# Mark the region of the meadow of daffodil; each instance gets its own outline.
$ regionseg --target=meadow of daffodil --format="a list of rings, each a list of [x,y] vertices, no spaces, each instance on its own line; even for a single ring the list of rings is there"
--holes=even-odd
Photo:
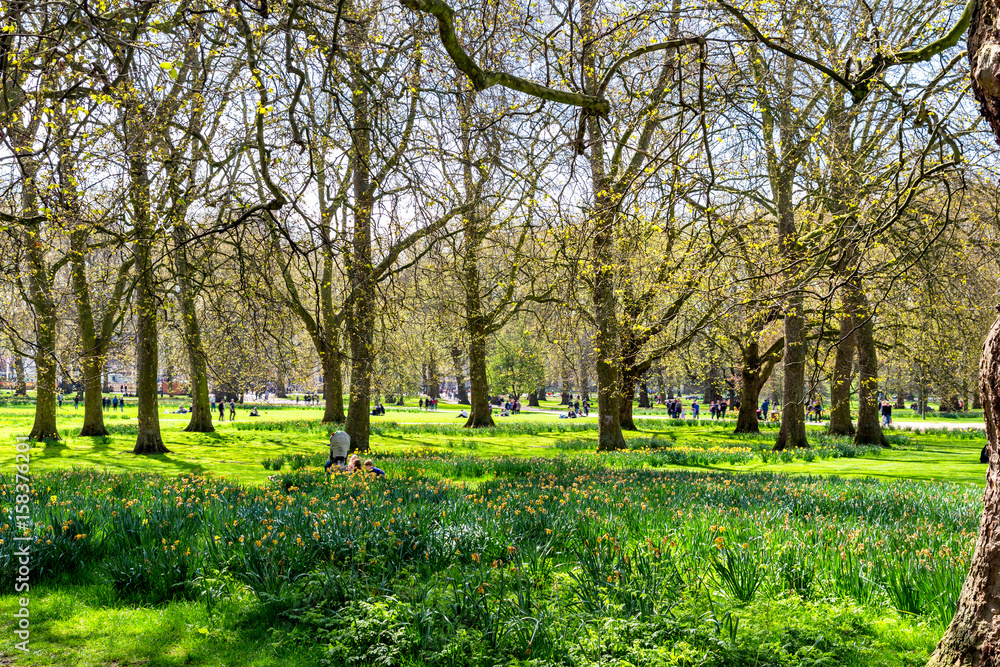
[[[858,639],[857,619],[889,614],[898,626],[928,630],[915,655],[925,655],[934,635],[950,618],[971,555],[981,492],[961,485],[658,470],[630,465],[667,450],[639,449],[635,451],[542,459],[454,456],[428,451],[382,456],[385,480],[363,473],[326,475],[310,463],[274,476],[272,484],[256,488],[205,476],[165,477],[80,471],[41,474],[33,480],[32,584],[102,582],[127,604],[160,604],[193,599],[213,613],[239,600],[288,630],[286,639],[320,647],[330,664],[570,664],[605,664],[610,655],[630,664],[709,665],[912,664],[881,662],[887,649],[873,633]],[[810,619],[826,639],[805,661],[800,646],[766,621],[778,606],[791,616]],[[6,478],[0,492],[6,518],[0,528],[0,576],[11,590],[14,558],[13,484]]]

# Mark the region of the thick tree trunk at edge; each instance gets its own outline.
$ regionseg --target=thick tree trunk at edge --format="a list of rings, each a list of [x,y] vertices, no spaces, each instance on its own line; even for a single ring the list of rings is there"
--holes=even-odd
[[[1000,318],[993,325],[987,337],[980,364],[981,390],[988,442],[989,465],[986,476],[987,485],[984,495],[984,510],[981,518],[978,537],[969,573],[962,588],[955,615],[928,663],[928,667],[986,667],[1000,664],[1000,595],[1000,475]]]

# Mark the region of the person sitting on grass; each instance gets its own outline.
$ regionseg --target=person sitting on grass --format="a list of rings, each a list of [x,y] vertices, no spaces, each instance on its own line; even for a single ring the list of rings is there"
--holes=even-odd
[[[256,417],[260,416],[259,413],[257,406],[254,406],[251,411],[249,415],[251,417]]]
[[[379,468],[374,467],[372,460],[369,459],[364,462],[364,470],[367,472],[374,473],[378,477],[385,477],[385,472]]]
[[[358,455],[355,454],[351,456],[346,468],[347,472],[356,472],[362,470],[362,464]]]
[[[463,409],[459,411],[459,412],[456,416],[456,418],[468,418],[469,414],[468,413],[465,409]]]

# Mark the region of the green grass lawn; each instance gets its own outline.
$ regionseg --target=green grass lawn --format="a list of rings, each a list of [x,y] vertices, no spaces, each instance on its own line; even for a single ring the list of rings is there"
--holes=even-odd
[[[983,485],[985,467],[977,462],[984,439],[980,433],[892,431],[894,448],[876,453],[828,458],[762,461],[757,451],[768,451],[777,429],[766,427],[759,438],[736,438],[731,433],[734,422],[673,423],[657,413],[636,421],[642,431],[625,435],[638,449],[619,455],[596,454],[596,418],[569,420],[540,411],[499,419],[496,432],[464,430],[455,405],[441,404],[436,412],[388,406],[385,417],[372,417],[372,457],[403,485],[414,484],[414,475],[426,477],[428,488],[454,489],[460,499],[465,489],[504,489],[506,479],[518,480],[520,473],[502,473],[496,462],[510,456],[614,469],[614,479],[648,479],[640,475],[682,470],[719,473],[719,479],[734,480],[726,473],[785,473],[809,486],[817,476],[958,483],[920,488],[919,495],[932,508],[937,488],[948,494],[965,493],[963,503],[974,503],[964,491]],[[273,625],[279,622],[248,589],[230,588],[231,598],[210,615],[202,602],[184,599],[153,605],[125,603],[97,570],[81,579],[63,581],[57,576],[31,590],[33,656],[25,658],[13,648],[13,617],[18,595],[0,595],[0,659],[35,665],[319,665],[326,645],[288,639]],[[327,452],[327,427],[320,424],[322,408],[302,406],[261,406],[261,417],[251,418],[240,408],[235,422],[220,422],[214,434],[184,434],[187,416],[162,414],[161,429],[170,454],[138,457],[130,453],[134,443],[135,405],[105,417],[114,434],[100,439],[76,436],[84,411],[65,401],[57,416],[62,442],[35,446],[30,453],[32,475],[84,468],[105,473],[158,473],[166,476],[195,475],[255,488],[273,489],[263,459],[301,455],[316,459]],[[800,664],[921,665],[941,630],[938,624],[838,602],[798,601],[775,594],[739,608],[745,642],[827,642],[833,661]],[[0,406],[0,478],[9,481],[15,462],[15,442],[31,428],[33,404]],[[745,463],[674,464],[669,454],[686,451],[747,451]],[[307,487],[322,481],[322,471],[312,468],[291,471],[287,466],[281,472]],[[821,635],[789,639],[788,626],[797,627],[813,614]],[[841,645],[857,632],[866,637],[848,663]],[[706,664],[678,656],[649,658],[649,664]],[[710,612],[703,599],[690,609],[691,623]],[[454,468],[451,461],[484,460],[484,467]],[[809,426],[811,438],[820,446],[823,427]],[[160,409],[173,410],[183,401],[166,399]],[[541,409],[557,413],[560,407],[550,400]],[[647,655],[634,644],[627,655]],[[610,635],[632,636],[617,626]],[[555,585],[573,583],[553,574]],[[723,508],[716,522],[731,515]],[[889,651],[893,659],[873,657]]]
[[[271,473],[260,465],[264,458],[326,452],[328,447],[327,435],[318,428],[314,433],[242,430],[238,427],[261,423],[303,421],[320,422],[323,408],[299,406],[261,406],[259,419],[247,416],[248,409],[238,409],[236,421],[215,422],[215,434],[191,434],[182,432],[188,421],[186,415],[162,414],[161,431],[171,454],[137,457],[131,454],[135,435],[125,434],[96,438],[75,436],[82,422],[83,409],[64,404],[58,415],[58,425],[63,441],[40,448],[33,456],[32,469],[35,473],[79,466],[115,471],[156,472],[166,474],[198,473],[232,477],[243,483],[264,484]],[[772,470],[795,474],[813,474],[949,481],[984,484],[984,467],[979,462],[979,452],[985,440],[906,432],[910,444],[887,450],[877,457],[827,459],[810,462],[762,463],[714,466],[724,470]],[[405,452],[420,449],[463,452],[481,456],[543,456],[560,454],[559,442],[596,439],[596,417],[567,420],[552,414],[524,412],[520,415],[495,419],[499,425],[542,424],[580,428],[588,424],[595,430],[570,433],[544,432],[530,435],[488,436],[469,430],[459,436],[429,433],[389,433],[371,436],[374,458],[381,452]],[[677,446],[709,442],[723,446],[734,441],[730,433],[734,423],[704,420],[696,426],[668,426],[662,415],[636,421],[642,431],[627,433],[625,437],[675,436]],[[442,426],[453,430],[464,423],[456,416],[461,406],[442,403],[437,411],[389,407],[385,416],[370,418],[374,429],[388,424]],[[0,406],[0,441],[11,442],[31,429],[33,405]],[[106,414],[106,422],[112,429],[134,425],[136,407],[130,404],[123,413]],[[15,451],[10,447],[0,450],[0,470],[12,468]],[[175,409],[182,401],[166,400],[162,409]],[[558,408],[552,401],[542,403],[543,411]],[[809,433],[822,434],[822,426],[810,425]],[[774,428],[763,430],[773,438]],[[593,455],[586,451],[577,455]]]

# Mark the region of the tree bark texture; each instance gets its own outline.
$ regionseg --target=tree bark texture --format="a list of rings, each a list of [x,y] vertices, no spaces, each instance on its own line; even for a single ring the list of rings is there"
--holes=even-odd
[[[986,339],[979,367],[980,394],[986,427],[989,464],[986,475],[986,488],[978,538],[969,573],[964,583],[955,614],[927,667],[992,667],[1000,664],[1000,537],[1000,318],[993,325]],[[980,111],[992,129],[996,140],[1000,143],[1000,80],[998,76],[998,56],[1000,52],[1000,0],[980,0],[975,6],[969,30],[968,47],[973,92],[980,105]],[[922,382],[920,401],[925,400]]]
[[[620,384],[619,382],[620,390],[618,398],[619,402],[619,418],[620,428],[624,430],[637,431],[638,429],[634,421],[634,399],[635,391],[638,380],[635,374],[630,371],[625,362],[619,372]]]
[[[742,355],[740,407],[738,412],[735,433],[760,433],[756,411],[759,403],[759,393],[770,377],[774,367],[781,357],[783,345],[783,340],[779,339],[765,352],[761,354],[759,342],[755,334],[751,334],[750,340],[742,348]]]
[[[431,350],[427,366],[428,370],[428,396],[436,399],[440,397],[440,382],[437,365],[437,361],[433,350]]]
[[[859,413],[854,439],[855,444],[889,446],[881,428],[878,394],[878,367],[877,354],[873,332],[874,326],[872,312],[860,285],[854,284],[851,294],[853,308],[852,315],[857,351],[859,371]]]
[[[70,140],[67,133],[65,114],[56,113],[59,140],[57,144],[59,156],[58,175],[62,192],[64,223],[70,230],[70,266],[71,280],[75,295],[81,347],[81,360],[84,390],[84,419],[79,436],[104,436],[108,434],[103,417],[103,395],[101,379],[107,345],[107,337],[97,330],[90,295],[90,288],[86,271],[85,259],[88,249],[89,227],[81,220],[76,186],[77,178],[74,155],[67,148]],[[113,297],[107,307],[112,317],[117,303]]]
[[[14,356],[15,382],[15,395],[20,396],[27,396],[27,385],[23,357],[15,351]],[[12,350],[15,348],[12,344]]]
[[[981,518],[978,538],[968,575],[962,588],[955,615],[928,663],[928,667],[986,667],[1000,665],[1000,564],[1000,319],[996,320],[987,337],[980,363],[980,386],[988,441],[987,452],[989,459],[984,497],[984,510]]]
[[[56,423],[56,385],[57,363],[55,346],[56,342],[57,314],[53,293],[53,276],[46,263],[40,223],[36,222],[26,226],[25,240],[28,251],[28,285],[29,299],[34,311],[35,339],[34,358],[36,369],[36,401],[34,421],[29,437],[35,439],[59,439]],[[26,153],[19,161],[22,169],[22,213],[29,216],[37,216],[37,197],[35,180],[37,171],[37,160],[29,154],[33,151],[27,134],[18,137],[19,132],[14,132]]]
[[[784,320],[785,351],[783,369],[783,397],[781,419],[781,424],[775,450],[780,450],[809,446],[805,426],[805,398],[804,393],[806,353],[804,335],[803,297],[801,293],[796,293],[790,296]]]
[[[561,390],[560,405],[570,405],[572,402],[572,398],[570,374],[568,363],[566,358],[564,356],[561,360],[560,371],[561,369]]]
[[[494,426],[489,403],[489,386],[486,362],[486,334],[478,317],[471,317],[468,323],[468,332],[470,341],[469,368],[471,391],[471,407],[465,427],[473,428]],[[474,301],[479,302],[479,293],[477,285]],[[473,313],[482,307],[473,305]],[[467,296],[471,297],[473,293],[469,292]]]
[[[648,385],[644,378],[640,383],[640,389],[638,403],[638,407],[643,408],[647,408],[651,407],[650,403]]]
[[[32,285],[39,280],[31,276],[29,285],[35,305],[35,335],[36,397],[35,418],[29,437],[33,439],[59,439],[56,423],[56,386],[57,364],[55,353],[56,329],[57,324],[55,304],[51,301],[51,294]],[[37,270],[33,266],[32,274]]]
[[[620,363],[619,374],[621,379],[619,401],[620,424],[623,430],[638,431],[634,421],[634,409],[633,402],[636,388],[641,376],[648,370],[649,362],[640,366],[638,362],[639,353],[647,340],[638,336],[628,322],[634,322],[639,314],[639,309],[629,302],[625,307],[623,317],[625,323],[619,322],[619,353]],[[642,398],[640,393],[640,407],[648,407],[648,391],[646,397],[646,405],[642,406]],[[646,386],[643,381],[644,391]]]
[[[761,379],[761,359],[759,341],[753,340],[742,349],[741,388],[741,402],[737,417],[735,433],[759,433],[759,426],[756,412],[759,398],[759,390],[763,383]]]
[[[160,434],[157,387],[158,359],[156,283],[152,258],[152,248],[154,241],[154,231],[151,219],[151,205],[147,163],[143,155],[130,155],[129,160],[130,190],[134,219],[134,249],[136,280],[136,389],[138,412],[138,434],[133,454],[155,454],[168,452]]]
[[[462,405],[469,405],[468,391],[465,385],[464,365],[460,347],[456,344],[451,347],[450,353],[452,357],[456,382],[457,396],[458,403]]]
[[[344,429],[351,437],[351,451],[368,451],[369,445],[371,385],[374,366],[374,334],[375,318],[373,293],[375,286],[372,258],[372,213],[374,205],[370,174],[371,156],[370,98],[359,63],[355,62],[352,66],[356,88],[352,96],[352,107],[354,115],[354,126],[351,131],[354,199],[354,224],[348,268],[350,288],[361,297],[352,300],[347,330],[351,359],[350,397]],[[339,396],[333,397],[328,389],[327,404],[332,400],[341,400]]]
[[[804,334],[804,296],[798,285],[801,279],[798,275],[796,265],[800,255],[800,248],[792,198],[792,177],[789,165],[773,168],[777,173],[771,180],[776,186],[778,218],[778,234],[779,250],[786,265],[786,284],[788,291],[784,320],[784,338],[783,379],[781,424],[774,450],[790,449],[809,446],[805,426],[805,376],[806,344]]]
[[[614,244],[619,197],[605,166],[604,135],[600,117],[590,114],[586,119],[592,182],[593,209],[589,216],[593,225],[591,247],[593,270],[592,298],[594,321],[596,326],[595,349],[598,389],[598,451],[609,451],[625,448],[620,419],[619,335],[615,278],[616,274]],[[586,89],[597,92],[597,65],[591,38],[594,33],[593,18],[595,0],[585,0],[581,7],[581,25],[584,42],[582,57],[586,78]]]
[[[328,330],[325,337],[319,344],[323,351],[321,357],[324,382],[324,406],[323,423],[345,423],[345,414],[343,402],[343,383],[339,333],[335,327]]]
[[[191,417],[185,432],[214,432],[213,417],[208,388],[208,373],[207,358],[202,341],[196,307],[194,290],[191,280],[186,243],[187,239],[187,228],[183,220],[176,220],[174,230],[174,261],[178,292],[178,298],[189,365],[191,388]]]
[[[848,315],[842,316],[833,372],[830,382],[831,399],[830,418],[828,431],[829,435],[854,435],[855,430],[852,418],[850,399],[854,362],[855,340],[853,328],[853,319]]]
[[[528,407],[539,407],[539,396],[540,390],[536,386],[528,395]]]

